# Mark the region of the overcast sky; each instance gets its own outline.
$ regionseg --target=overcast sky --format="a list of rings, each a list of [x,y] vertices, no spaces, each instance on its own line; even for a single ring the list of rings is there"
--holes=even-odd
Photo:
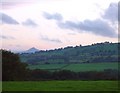
[[[11,50],[12,51],[21,51],[26,50],[32,47],[35,47],[41,50],[51,49],[63,47],[68,46],[74,46],[82,44],[83,45],[89,45],[95,43],[103,42],[107,41],[112,42],[118,42],[118,1],[120,0],[2,0],[0,3],[1,7],[0,8],[0,17],[1,15],[0,22],[0,28],[1,35],[0,33],[0,38],[2,41],[2,48]]]

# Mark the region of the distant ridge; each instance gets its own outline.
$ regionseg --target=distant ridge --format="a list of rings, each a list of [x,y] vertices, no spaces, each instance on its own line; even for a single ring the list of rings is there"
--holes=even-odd
[[[20,54],[20,60],[21,58],[22,62],[26,62],[30,64],[64,64],[62,63],[66,64],[79,63],[91,63],[108,62],[118,62],[118,57],[120,57],[118,54],[118,49],[119,43],[113,43],[106,42],[102,43],[96,43],[91,45],[85,46],[81,46],[83,45],[76,46],[74,47],[70,46],[63,48],[56,49],[52,50],[44,51],[41,50],[36,52],[37,53],[29,54],[30,53],[24,54]]]

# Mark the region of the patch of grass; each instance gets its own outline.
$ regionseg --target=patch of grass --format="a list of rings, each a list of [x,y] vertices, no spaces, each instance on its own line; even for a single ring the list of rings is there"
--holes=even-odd
[[[71,70],[76,72],[83,71],[103,71],[105,69],[118,69],[118,63],[86,63],[84,64],[72,64],[68,66],[65,68],[63,69],[67,70]]]
[[[7,82],[3,82],[3,91],[118,91],[118,82],[116,81],[11,81]]]
[[[67,64],[41,64],[39,65],[29,65],[29,68],[32,69],[43,69],[48,70],[55,69],[59,69]]]

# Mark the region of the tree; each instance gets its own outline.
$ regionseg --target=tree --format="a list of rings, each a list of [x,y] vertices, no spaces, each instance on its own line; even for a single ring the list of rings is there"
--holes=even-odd
[[[52,73],[46,70],[34,69],[36,70],[31,70],[31,72],[30,76],[31,80],[50,80],[52,77]]]
[[[13,53],[9,51],[3,50],[0,50],[1,51],[2,51],[2,77],[3,81],[16,80],[25,80],[25,78],[27,74],[26,75],[27,71],[26,66],[28,66],[24,63],[21,63],[18,55]]]

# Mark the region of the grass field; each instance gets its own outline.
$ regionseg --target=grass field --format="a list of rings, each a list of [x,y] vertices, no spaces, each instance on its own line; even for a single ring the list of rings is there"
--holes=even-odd
[[[20,82],[16,81],[10,81],[8,82],[3,82],[3,91],[118,91],[118,82],[116,81],[18,81]]]
[[[29,68],[32,69],[37,69],[52,70],[60,70],[58,69],[62,70],[64,69],[65,70],[71,70],[76,72],[83,71],[95,71],[93,70],[98,71],[103,71],[105,69],[118,69],[118,63],[116,62],[114,63],[91,63],[77,64],[70,64],[66,66],[66,64],[49,64],[35,65],[29,65]]]

